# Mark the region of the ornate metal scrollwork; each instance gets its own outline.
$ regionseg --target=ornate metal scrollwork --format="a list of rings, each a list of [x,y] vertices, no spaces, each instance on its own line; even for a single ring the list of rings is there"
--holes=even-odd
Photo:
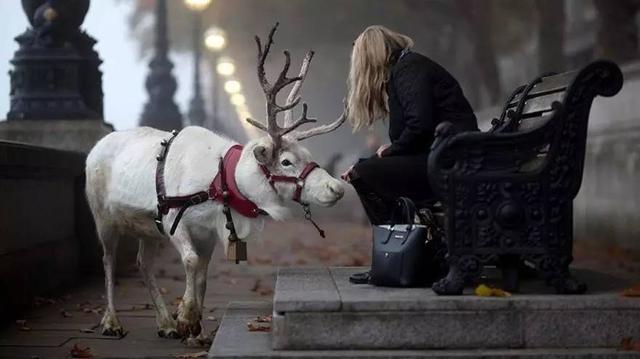
[[[447,277],[436,283],[433,288],[438,294],[461,294],[463,280],[475,277],[483,263],[497,262],[501,257],[526,259],[533,263],[558,293],[583,293],[587,288],[571,278],[568,269],[572,256],[572,202],[580,187],[584,160],[588,118],[593,98],[598,95],[612,96],[621,89],[622,76],[619,68],[611,62],[597,61],[571,76],[560,74],[556,79],[564,77],[568,83],[550,90],[539,90],[536,86],[544,83],[546,76],[539,77],[527,86],[520,87],[509,98],[499,119],[489,133],[466,132],[453,134],[451,125],[439,124],[434,144],[428,161],[430,181],[446,208],[448,248],[451,268]],[[548,104],[548,110],[523,114],[527,101],[543,101],[539,97],[560,91],[562,100]],[[533,119],[541,121],[541,126],[520,129],[520,119],[524,121]],[[513,109],[516,99],[519,105]]]

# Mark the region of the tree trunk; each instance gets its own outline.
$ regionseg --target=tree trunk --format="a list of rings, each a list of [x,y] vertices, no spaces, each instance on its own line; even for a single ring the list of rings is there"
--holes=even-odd
[[[596,56],[609,59],[621,63],[629,61],[638,57],[638,28],[635,18],[640,6],[640,0],[595,0],[594,2],[600,20],[597,38],[596,52]]]
[[[565,1],[561,0],[539,0],[535,2],[538,15],[538,28],[537,37],[538,59],[538,69],[539,73],[552,72],[561,72],[565,70],[566,62],[565,64],[564,46],[566,17],[565,12]]]
[[[488,90],[489,100],[492,104],[496,104],[501,98],[502,93],[499,74],[495,52],[493,44],[491,40],[491,8],[487,2],[472,0],[456,0],[456,4],[460,13],[467,22],[470,42],[472,43],[474,58],[477,63],[480,74],[483,84]]]

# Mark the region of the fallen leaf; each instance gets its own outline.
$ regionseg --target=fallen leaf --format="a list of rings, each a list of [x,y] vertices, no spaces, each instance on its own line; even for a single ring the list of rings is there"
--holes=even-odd
[[[273,290],[269,288],[260,288],[262,289],[258,290],[258,294],[262,295],[260,296],[265,296],[273,294]]]
[[[265,316],[257,316],[255,320],[255,322],[262,323],[271,323],[272,321],[272,315],[269,315]]]
[[[92,358],[93,356],[91,352],[89,347],[83,348],[79,347],[78,344],[74,344],[74,345],[70,352],[72,358]]]
[[[622,339],[620,346],[622,350],[640,352],[640,341],[635,341],[630,337],[626,337]]]
[[[208,352],[204,351],[200,351],[202,352],[190,353],[180,354],[175,356],[175,358],[185,359],[192,358],[202,358],[207,356]]]
[[[69,318],[73,317],[73,315],[65,310],[61,308],[60,313],[64,318]]]
[[[271,331],[271,326],[266,324],[263,324],[255,322],[248,322],[247,325],[248,331],[253,332],[267,332]]]
[[[217,321],[217,319],[213,316],[209,316],[208,315],[207,320],[212,321]]]
[[[475,293],[477,296],[486,297],[508,297],[512,295],[512,294],[508,292],[498,288],[493,288],[488,286],[484,284],[479,284],[475,289]]]
[[[623,296],[628,297],[640,297],[640,284],[638,284],[626,289],[622,292],[622,294]]]
[[[79,330],[81,331],[79,332],[84,333],[95,333],[95,330],[87,328],[83,328]]]
[[[27,332],[31,331],[31,328],[26,326],[21,326],[20,328],[19,326],[19,331]]]
[[[160,287],[159,290],[160,293],[164,295],[168,293],[169,291],[168,289],[164,287]]]

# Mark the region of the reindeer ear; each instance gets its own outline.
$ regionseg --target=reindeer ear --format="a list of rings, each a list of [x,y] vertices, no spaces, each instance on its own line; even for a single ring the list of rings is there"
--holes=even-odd
[[[272,158],[272,152],[271,148],[268,147],[263,145],[258,145],[254,147],[253,152],[255,158],[257,162],[263,165],[265,165],[271,162]]]

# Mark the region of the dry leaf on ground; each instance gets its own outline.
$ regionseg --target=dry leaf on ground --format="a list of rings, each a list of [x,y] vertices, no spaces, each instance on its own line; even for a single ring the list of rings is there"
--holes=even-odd
[[[630,337],[626,337],[622,339],[621,344],[620,346],[622,350],[640,352],[640,341],[635,341]]]
[[[89,347],[83,348],[79,347],[78,344],[74,344],[74,345],[70,352],[72,358],[93,358],[93,355]]]
[[[622,294],[623,296],[628,297],[640,297],[640,284],[638,284],[626,289],[622,292]]]
[[[202,351],[200,352],[190,353],[180,354],[175,356],[175,358],[185,359],[192,358],[201,358],[206,357],[208,353],[206,351]]]
[[[255,320],[255,322],[262,323],[271,323],[272,321],[272,315],[269,315],[265,316],[257,316]]]
[[[65,310],[61,308],[60,313],[64,318],[69,318],[73,317],[73,315]]]
[[[90,334],[91,333],[95,333],[95,330],[87,328],[84,328],[80,329],[81,334],[82,333],[86,333]]]
[[[247,325],[248,331],[253,332],[267,332],[271,331],[271,326],[268,324],[260,323],[252,321],[253,322],[248,322]]]
[[[160,293],[164,295],[166,295],[169,291],[168,289],[164,287],[160,287],[159,290]]]
[[[475,289],[475,293],[477,296],[486,297],[508,297],[512,295],[512,294],[508,292],[498,288],[493,288],[488,286],[484,284],[479,284]]]

